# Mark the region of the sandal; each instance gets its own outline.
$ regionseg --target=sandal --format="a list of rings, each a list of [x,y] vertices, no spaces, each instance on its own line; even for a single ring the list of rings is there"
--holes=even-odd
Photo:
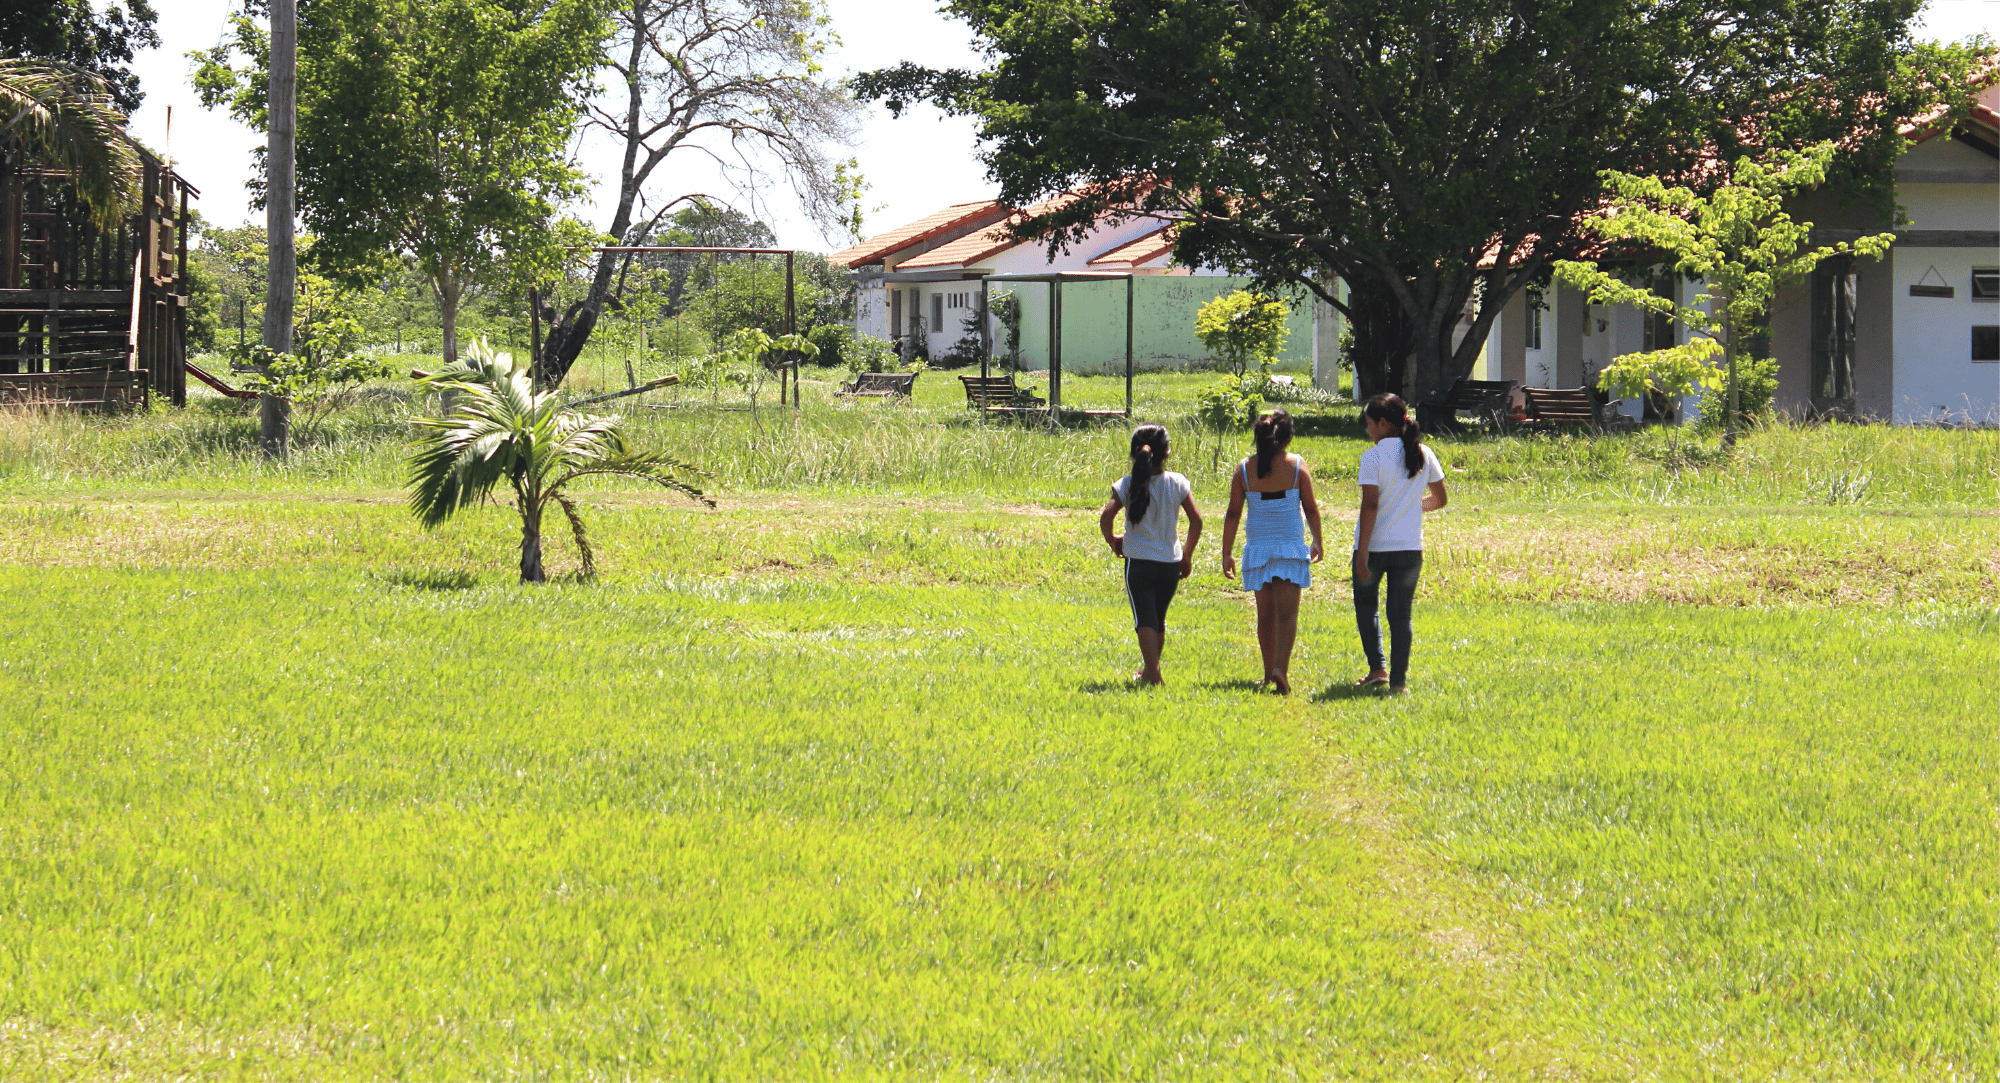
[[[1357,687],[1380,687],[1389,685],[1389,678],[1385,675],[1376,675],[1372,674],[1354,682]]]

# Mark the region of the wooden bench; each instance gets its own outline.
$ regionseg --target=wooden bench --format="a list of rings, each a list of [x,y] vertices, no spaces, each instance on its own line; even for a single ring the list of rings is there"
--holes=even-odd
[[[984,376],[962,375],[958,377],[964,386],[968,407],[986,408],[1001,407],[1031,408],[1046,405],[1045,401],[1031,389],[1019,388],[1010,375]]]
[[[836,395],[861,397],[877,397],[882,398],[911,396],[918,373],[865,372],[856,374],[853,382],[837,391]]]
[[[1471,414],[1477,419],[1476,424],[1491,425],[1497,429],[1506,429],[1509,419],[1509,404],[1511,396],[1518,385],[1513,381],[1490,381],[1461,378],[1445,393],[1419,403],[1417,409],[1418,423],[1428,432],[1454,432],[1464,428],[1458,414]]]
[[[1526,413],[1529,424],[1548,429],[1564,426],[1581,426],[1596,430],[1601,428],[1598,403],[1588,388],[1550,389],[1528,387],[1522,389],[1526,402]]]

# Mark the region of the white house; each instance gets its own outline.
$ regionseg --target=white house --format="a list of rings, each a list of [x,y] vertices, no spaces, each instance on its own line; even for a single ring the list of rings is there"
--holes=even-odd
[[[1141,217],[1118,222],[1107,216],[1081,241],[1051,255],[1043,243],[1013,241],[999,227],[1020,217],[994,201],[959,203],[833,254],[829,261],[856,272],[856,331],[901,343],[906,335],[919,335],[929,357],[941,357],[969,335],[976,339],[982,292],[1011,294],[1021,302],[1020,347],[1025,368],[1047,367],[1052,284],[1006,280],[1005,276],[1064,274],[1071,276],[1062,284],[1061,345],[1064,371],[1077,373],[1124,371],[1129,274],[1134,365],[1140,369],[1175,369],[1208,364],[1207,354],[1193,334],[1195,313],[1207,300],[1246,286],[1249,280],[1209,269],[1183,267],[1172,262],[1171,222]],[[1310,364],[1315,348],[1312,307],[1300,302],[1292,316],[1292,334],[1282,359],[1294,365]],[[1004,348],[1004,331],[994,319],[988,329],[996,354]],[[1070,197],[1064,194],[1027,209],[1039,214]]]
[[[2000,67],[1979,81],[1970,117],[1955,126],[1913,124],[1904,131],[1914,144],[1896,165],[1896,193],[1910,220],[1885,258],[1826,260],[1808,280],[1780,294],[1772,309],[1770,350],[1780,367],[1776,407],[1793,416],[1871,417],[1901,423],[2000,424]],[[1686,328],[1627,306],[1588,306],[1579,292],[1559,283],[1543,295],[1524,291],[1510,300],[1490,333],[1484,360],[1475,376],[1546,387],[1576,387],[1587,382],[1615,356],[1685,341]],[[1814,222],[1814,242],[1824,244],[1882,230],[1874,216],[1826,190],[1801,197],[1788,209],[1795,220]],[[1666,278],[1652,286],[1686,301],[1702,291],[1698,283]],[[1628,402],[1623,409],[1636,419],[1642,405]]]

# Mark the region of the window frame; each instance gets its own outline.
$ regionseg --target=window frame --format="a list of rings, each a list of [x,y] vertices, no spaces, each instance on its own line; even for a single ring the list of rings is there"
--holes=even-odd
[[[1983,303],[2000,303],[2000,267],[1976,266],[1970,270],[1970,294],[1973,301]],[[1982,292],[1982,279],[1984,279],[1984,292]]]
[[[1973,325],[1970,329],[1969,357],[1971,362],[1977,364],[2000,364],[2000,323],[1989,325]],[[1987,339],[1987,343],[1981,343],[1982,335]],[[1982,345],[1986,345],[1988,349],[1982,350]],[[1983,352],[1988,356],[1980,356]]]

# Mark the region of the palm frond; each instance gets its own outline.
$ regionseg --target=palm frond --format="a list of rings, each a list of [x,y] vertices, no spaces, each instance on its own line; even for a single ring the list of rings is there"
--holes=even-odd
[[[550,489],[558,490],[572,480],[593,476],[614,476],[652,483],[687,496],[709,507],[715,507],[715,501],[706,497],[703,491],[682,479],[681,474],[709,476],[706,472],[664,455],[647,454],[631,455],[627,454],[576,467],[557,479]]]
[[[595,574],[594,552],[590,543],[586,527],[578,509],[573,500],[567,496],[558,492],[555,498],[565,515],[571,527],[574,539],[579,549],[582,575],[586,578],[593,578]]]
[[[77,197],[99,228],[112,229],[136,201],[141,169],[138,152],[125,132],[126,119],[115,105],[101,77],[59,62],[27,59],[0,59],[0,135],[14,135],[32,156],[50,166],[68,172]]]

